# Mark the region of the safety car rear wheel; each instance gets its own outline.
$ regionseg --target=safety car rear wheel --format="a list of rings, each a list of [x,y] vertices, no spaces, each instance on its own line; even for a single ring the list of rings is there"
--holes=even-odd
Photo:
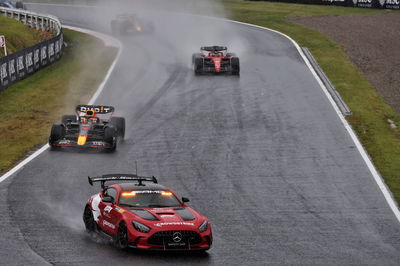
[[[119,226],[118,232],[116,236],[115,242],[116,246],[120,249],[125,249],[127,248],[129,243],[128,240],[128,231],[125,222],[121,222]]]
[[[94,219],[92,210],[91,209],[87,204],[86,206],[83,215],[83,219],[85,226],[87,232],[92,232],[96,231],[97,227],[97,225]]]

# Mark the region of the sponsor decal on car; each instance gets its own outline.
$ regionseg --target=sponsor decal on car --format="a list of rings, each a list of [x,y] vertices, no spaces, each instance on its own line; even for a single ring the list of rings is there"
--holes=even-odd
[[[110,212],[113,208],[110,206],[106,206],[104,209],[104,211],[110,213]]]
[[[101,199],[99,194],[96,194],[92,199],[91,205],[93,212],[93,216],[95,221],[98,222],[99,218],[99,217],[101,214],[99,207],[100,201]]]
[[[99,141],[93,141],[92,144],[98,146],[105,146],[105,144],[103,142]]]
[[[103,220],[103,225],[106,226],[111,227],[109,228],[115,229],[115,225],[114,225],[111,223],[105,220]]]
[[[124,213],[125,211],[125,210],[117,207],[113,208],[118,212],[120,213]]]
[[[194,226],[194,223],[182,222],[166,222],[162,223],[159,223],[153,224],[158,227],[173,225],[181,225]]]

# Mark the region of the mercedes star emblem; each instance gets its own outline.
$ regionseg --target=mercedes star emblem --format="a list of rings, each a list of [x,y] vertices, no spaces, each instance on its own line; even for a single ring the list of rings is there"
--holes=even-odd
[[[174,233],[173,234],[173,238],[172,236],[173,241],[177,243],[182,241],[182,234],[180,232],[176,232]]]

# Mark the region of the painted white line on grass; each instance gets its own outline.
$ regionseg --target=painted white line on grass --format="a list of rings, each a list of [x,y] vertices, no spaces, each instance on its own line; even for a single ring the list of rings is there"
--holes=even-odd
[[[63,26],[63,27],[75,30],[81,32],[86,33],[95,37],[103,40],[106,45],[108,44],[112,46],[118,47],[119,49],[118,53],[110,67],[105,77],[94,94],[90,100],[88,104],[93,104],[103,90],[115,67],[120,57],[123,47],[122,43],[116,39],[110,36],[100,33],[93,31],[75,27],[67,26]],[[2,182],[22,168],[31,161],[42,153],[49,148],[49,144],[45,144],[45,145],[22,161],[17,165],[0,177],[0,183]]]
[[[302,50],[300,47],[292,38],[285,34],[275,30],[260,26],[231,20],[223,19],[225,21],[231,22],[244,25],[258,28],[271,31],[281,35],[285,37],[291,41],[294,45],[320,86],[333,107],[356,146],[372,175],[378,186],[382,192],[389,206],[393,212],[398,221],[400,222],[400,212],[398,206],[391,193],[381,176],[378,172],[371,159],[362,145],[357,136],[348,122],[344,117],[342,113],[325,86],[317,74]]]

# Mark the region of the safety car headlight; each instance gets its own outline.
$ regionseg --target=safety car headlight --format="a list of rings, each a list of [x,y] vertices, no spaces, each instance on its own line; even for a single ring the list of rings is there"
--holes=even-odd
[[[132,221],[132,223],[135,229],[140,232],[144,233],[148,233],[150,230],[151,229],[147,226],[141,223],[136,221]]]
[[[207,230],[208,226],[208,222],[206,220],[198,227],[200,228],[198,228],[200,232],[205,232]]]

